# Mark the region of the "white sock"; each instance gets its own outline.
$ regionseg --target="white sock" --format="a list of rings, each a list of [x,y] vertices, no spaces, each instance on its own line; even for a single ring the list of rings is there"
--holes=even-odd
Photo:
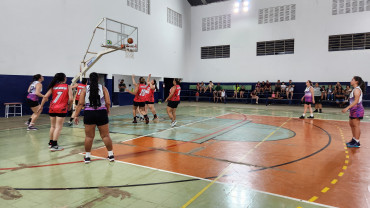
[[[85,154],[85,158],[89,158],[91,154],[91,152],[86,152]]]
[[[311,114],[311,117],[313,117],[313,114]]]
[[[108,151],[108,156],[113,156],[113,151]]]
[[[302,114],[303,117],[305,117],[305,114]]]
[[[359,143],[359,139],[358,141],[357,139],[353,137],[354,140],[358,143]]]

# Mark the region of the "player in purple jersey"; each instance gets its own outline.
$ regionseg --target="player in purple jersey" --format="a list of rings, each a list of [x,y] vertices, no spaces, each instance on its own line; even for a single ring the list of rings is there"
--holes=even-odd
[[[303,102],[304,100],[304,112],[301,117],[298,118],[303,119],[304,120],[307,109],[308,108],[310,112],[310,116],[306,118],[314,119],[313,112],[311,106],[311,104],[315,104],[314,95],[314,90],[312,86],[312,83],[309,79],[306,83],[306,87],[307,86],[304,92],[305,92],[305,94],[302,98],[301,101]]]
[[[350,105],[342,110],[343,114],[349,110],[350,111],[349,120],[349,124],[351,128],[353,137],[352,138],[350,142],[346,143],[347,147],[354,148],[352,147],[359,148],[360,146],[360,137],[361,133],[360,126],[360,120],[363,119],[364,113],[364,108],[362,104],[362,100],[363,94],[365,91],[365,84],[361,77],[357,76],[354,76],[350,83],[353,88],[349,98],[350,104]]]
[[[37,130],[37,129],[34,125],[39,116],[41,112],[38,112],[39,106],[40,106],[39,101],[39,97],[45,97],[43,96],[45,95],[41,94],[42,90],[42,84],[41,84],[44,80],[43,76],[39,74],[37,74],[33,76],[33,81],[30,85],[27,92],[28,92],[27,99],[26,97],[26,102],[33,112],[32,116],[29,119],[25,124],[28,126],[27,130]]]

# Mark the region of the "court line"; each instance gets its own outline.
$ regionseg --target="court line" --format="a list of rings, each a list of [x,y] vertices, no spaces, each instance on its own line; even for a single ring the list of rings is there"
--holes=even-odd
[[[182,208],[186,208],[188,206],[194,201],[201,195],[219,179],[225,175],[231,168],[232,164],[231,164],[225,168],[217,178],[216,178],[210,183],[206,186],[192,198],[182,206]],[[244,159],[251,153],[260,145],[274,134],[278,130],[292,119],[293,118],[290,118],[287,120],[281,125],[272,132],[267,136],[253,148],[248,151],[240,160],[241,161]]]

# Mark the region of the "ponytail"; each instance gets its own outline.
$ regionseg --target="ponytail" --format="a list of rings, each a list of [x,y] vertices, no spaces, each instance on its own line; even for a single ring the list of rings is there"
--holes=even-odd
[[[37,74],[33,76],[33,81],[37,81],[43,76],[41,74]]]
[[[64,82],[66,77],[67,76],[63,73],[59,73],[55,74],[55,75],[53,79],[50,83],[48,87],[48,90],[52,89],[56,84],[60,82]]]
[[[307,81],[309,82],[311,87],[312,87],[312,81],[310,80]]]
[[[88,78],[82,78],[82,82],[81,83],[85,85],[86,85],[88,80],[86,79]]]
[[[175,79],[174,79],[176,83],[176,85],[180,85],[181,81],[182,80],[177,78]]]
[[[361,89],[363,93],[364,94],[365,94],[366,88],[365,83],[362,79],[362,78],[358,76],[354,76],[353,79],[358,82],[358,85]]]
[[[157,83],[156,80],[153,80],[155,86],[155,90],[158,91]]]
[[[89,77],[90,79],[90,96],[89,94],[90,107],[94,107],[92,108],[96,109],[101,106],[101,104],[99,92],[98,78],[98,74],[94,72],[92,73],[91,73]]]

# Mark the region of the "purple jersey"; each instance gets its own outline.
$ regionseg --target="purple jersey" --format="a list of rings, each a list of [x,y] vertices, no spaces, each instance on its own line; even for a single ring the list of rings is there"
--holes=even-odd
[[[364,114],[364,108],[362,102],[363,93],[360,87],[359,86],[352,90],[349,99],[351,105],[355,100],[354,93],[355,89],[356,89],[360,90],[361,94],[360,95],[359,101],[356,105],[351,108],[350,109],[350,117],[353,118],[363,118]]]
[[[311,87],[307,87],[304,92],[305,93],[304,98],[305,98],[305,102],[310,102],[311,104],[312,100],[312,94],[310,90],[312,87],[310,86]]]
[[[38,101],[39,97],[36,94],[36,85],[41,82],[38,81],[35,81],[31,84],[29,89],[30,89],[28,93],[30,93],[27,96],[28,99],[34,101]],[[41,90],[42,92],[42,87]]]

